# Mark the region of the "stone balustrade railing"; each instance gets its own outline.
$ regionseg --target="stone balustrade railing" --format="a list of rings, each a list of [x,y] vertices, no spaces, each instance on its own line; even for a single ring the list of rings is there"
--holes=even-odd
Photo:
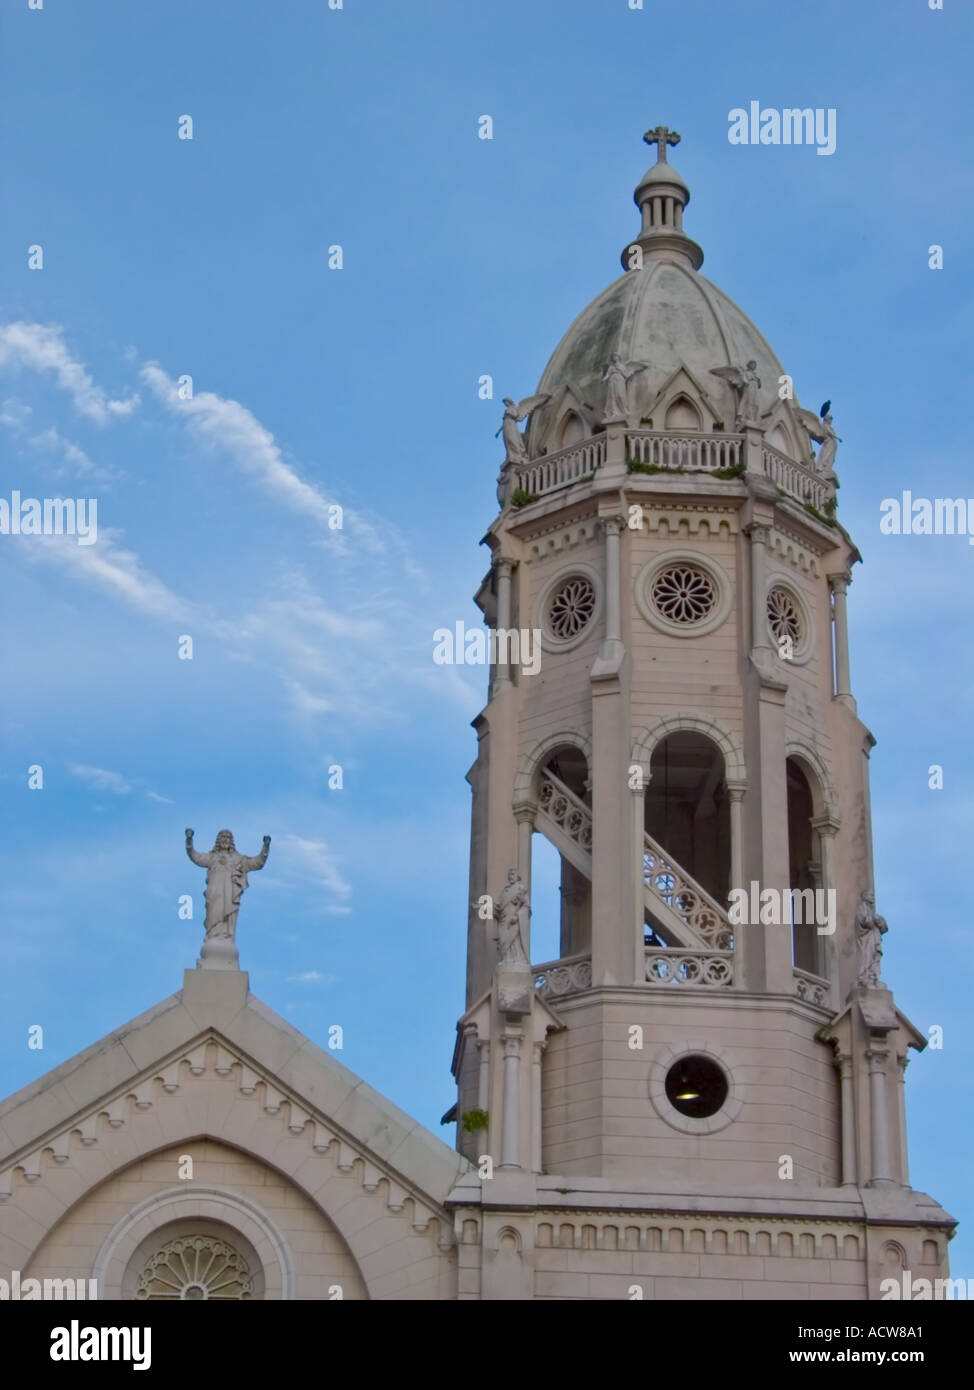
[[[823,511],[831,494],[831,490],[824,479],[817,476],[809,467],[795,462],[769,445],[762,445],[763,468],[767,477],[787,494],[805,504],[812,504],[818,511]]]
[[[583,850],[590,854],[592,849],[592,811],[587,805],[551,772],[545,770],[541,773],[538,800],[539,810],[546,815]]]
[[[734,970],[734,955],[732,951],[719,951],[707,952],[672,949],[661,951],[656,948],[648,948],[645,957],[645,977],[648,984],[655,986],[694,986],[708,988],[724,988],[733,986]]]
[[[540,497],[588,477],[605,463],[605,434],[600,434],[549,455],[544,455],[518,470],[515,487],[533,498]]]
[[[665,950],[647,949],[645,956],[645,982],[651,986],[682,985],[710,988],[727,988],[733,985],[733,952],[702,952],[679,949]],[[540,998],[549,1000],[590,989],[592,984],[591,958],[587,955],[577,955],[532,966],[535,988]]]
[[[591,959],[589,955],[577,955],[532,966],[535,988],[539,997],[543,999],[548,999],[560,997],[590,988],[592,982]]]
[[[794,972],[794,993],[799,999],[820,1007],[828,1008],[831,1000],[831,985],[827,979],[795,967]]]
[[[627,456],[630,462],[666,470],[710,472],[740,467],[744,462],[742,436],[719,433],[690,432],[681,434],[650,431],[636,431],[627,434]]]
[[[643,878],[652,895],[674,912],[705,941],[719,951],[732,951],[734,944],[733,928],[726,911],[670,857],[662,847],[648,835],[644,833]]]
[[[714,473],[743,469],[745,462],[745,441],[743,435],[692,431],[680,432],[637,430],[626,432],[626,457],[630,464],[663,472]],[[600,433],[548,455],[537,458],[519,468],[515,474],[514,487],[526,497],[539,498],[592,477],[606,462],[606,434]],[[761,442],[761,466],[764,474],[787,495],[824,513],[835,489],[808,464],[797,462],[773,447]]]

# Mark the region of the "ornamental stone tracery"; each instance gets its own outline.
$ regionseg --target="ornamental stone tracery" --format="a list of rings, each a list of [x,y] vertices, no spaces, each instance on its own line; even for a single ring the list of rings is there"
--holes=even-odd
[[[690,565],[675,565],[660,571],[654,580],[651,593],[654,604],[663,617],[672,622],[687,625],[703,620],[712,612],[717,600],[716,586],[703,570]]]
[[[251,1298],[253,1294],[253,1279],[246,1260],[227,1241],[204,1235],[171,1238],[148,1259],[139,1280],[135,1298],[141,1300],[210,1300],[239,1301]]]
[[[571,639],[581,633],[591,620],[596,606],[595,588],[587,577],[575,574],[563,582],[551,597],[548,612],[548,625],[552,635],[559,640]]]
[[[800,644],[804,635],[801,613],[798,604],[790,592],[781,585],[775,585],[769,591],[767,597],[767,615],[770,632],[777,642],[787,637],[796,647]]]
[[[715,558],[696,549],[665,549],[646,562],[636,577],[634,595],[639,611],[650,626],[669,635],[683,639],[695,639],[719,628],[732,612],[734,587],[729,576]]]

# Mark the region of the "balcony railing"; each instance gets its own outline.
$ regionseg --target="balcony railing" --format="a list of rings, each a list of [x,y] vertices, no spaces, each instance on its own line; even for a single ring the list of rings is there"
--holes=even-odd
[[[540,778],[538,801],[539,809],[582,850],[591,855],[593,830],[591,809],[548,769],[544,769]]]
[[[824,479],[817,477],[811,469],[790,459],[769,445],[762,445],[763,468],[767,477],[790,496],[805,504],[810,504],[822,512],[830,495],[830,489]]]
[[[638,430],[626,432],[626,457],[630,465],[666,472],[711,474],[743,469],[745,462],[745,442],[743,435],[689,431],[680,433]],[[528,498],[536,499],[590,478],[606,463],[606,434],[600,433],[551,454],[539,457],[517,470],[514,487]],[[824,513],[833,492],[831,485],[806,464],[797,462],[769,445],[761,443],[761,465],[763,473],[787,495]]]
[[[712,472],[739,467],[743,462],[743,436],[696,432],[681,434],[645,431],[638,431],[627,434],[628,459],[632,462],[666,471]]]
[[[730,951],[711,952],[689,951],[678,949],[661,951],[657,948],[647,948],[645,958],[645,977],[648,984],[655,986],[693,986],[707,988],[727,988],[733,985],[733,969],[734,953]]]
[[[539,997],[547,1000],[582,991],[591,987],[592,980],[591,959],[589,955],[575,955],[533,966],[532,971],[536,990]]]
[[[831,999],[831,985],[827,979],[795,967],[794,972],[794,994],[801,1000],[823,1008],[829,1008]]]
[[[551,454],[543,456],[519,469],[516,480],[516,487],[533,498],[540,497],[588,477],[604,464],[605,458],[605,434],[600,434]]]

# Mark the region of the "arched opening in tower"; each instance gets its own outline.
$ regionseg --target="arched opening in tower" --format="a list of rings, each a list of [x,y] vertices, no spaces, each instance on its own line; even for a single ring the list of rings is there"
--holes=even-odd
[[[591,802],[588,764],[583,751],[567,743],[551,751],[539,773],[538,801],[542,810],[532,842],[531,897],[531,952],[533,964],[586,953],[591,950]]]
[[[812,790],[804,771],[795,759],[789,757],[786,762],[789,855],[789,884],[794,893],[820,887],[820,877],[816,851],[817,835],[813,827],[814,803]],[[794,966],[821,976],[820,939],[815,920],[793,921],[792,926]]]
[[[723,757],[718,747],[705,736],[694,731],[678,731],[663,739],[652,752],[651,777],[645,795],[645,831],[660,848],[722,907],[727,905],[730,882],[730,818]]]

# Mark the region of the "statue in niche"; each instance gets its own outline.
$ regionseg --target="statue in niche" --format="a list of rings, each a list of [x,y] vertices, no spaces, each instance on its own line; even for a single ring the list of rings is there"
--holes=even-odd
[[[262,851],[255,856],[242,855],[236,849],[232,833],[224,828],[217,834],[213,850],[208,853],[198,853],[193,846],[193,829],[187,829],[185,843],[187,855],[194,864],[207,869],[205,892],[206,913],[205,918],[206,941],[219,938],[234,942],[237,916],[241,897],[247,886],[247,873],[263,868],[268,856],[271,837],[264,835]]]
[[[728,382],[734,392],[736,405],[735,429],[759,424],[759,410],[758,393],[761,387],[761,381],[757,373],[757,361],[751,358],[744,368],[736,366],[719,367],[711,370],[711,374],[719,377]]]
[[[860,987],[877,987],[881,985],[880,974],[882,951],[882,936],[889,930],[885,919],[876,913],[872,894],[864,894],[856,910],[857,980]]]
[[[835,432],[831,410],[831,399],[822,404],[819,417],[806,410],[799,411],[802,424],[811,439],[820,444],[820,448],[814,462],[815,471],[831,482],[835,482],[834,466],[837,450],[837,443],[842,442]]]
[[[606,393],[602,419],[603,424],[627,423],[630,409],[629,396],[629,382],[637,374],[646,370],[646,365],[633,362],[625,362],[618,353],[613,353],[602,375],[602,381],[606,383]]]
[[[518,427],[518,423],[551,399],[549,394],[536,394],[517,402],[509,398],[503,398],[505,410],[501,426],[495,434],[495,438],[502,433],[506,451],[505,463],[520,466],[529,462],[523,435]]]
[[[497,903],[497,930],[495,938],[499,948],[500,964],[529,966],[527,950],[530,912],[526,887],[517,870],[512,868],[508,873],[508,881]]]

